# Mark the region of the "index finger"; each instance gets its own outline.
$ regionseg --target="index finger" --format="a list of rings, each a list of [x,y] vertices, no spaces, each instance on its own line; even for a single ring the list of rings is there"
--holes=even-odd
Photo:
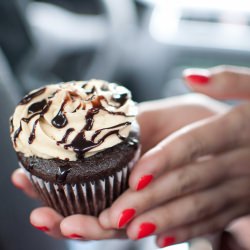
[[[139,190],[147,186],[152,179],[158,176],[165,171],[184,165],[198,159],[200,157],[218,153],[223,151],[227,151],[235,148],[242,144],[243,145],[249,143],[250,139],[249,127],[246,122],[249,118],[249,104],[237,107],[222,115],[218,115],[189,125],[175,132],[171,135],[163,140],[152,149],[143,155],[132,171],[129,181],[130,187],[135,190]]]

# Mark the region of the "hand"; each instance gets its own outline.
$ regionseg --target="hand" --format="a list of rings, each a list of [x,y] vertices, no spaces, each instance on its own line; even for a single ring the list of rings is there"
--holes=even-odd
[[[153,234],[157,234],[157,244],[161,247],[185,241],[198,236],[223,230],[232,220],[250,213],[250,153],[250,104],[247,102],[229,110],[225,113],[210,117],[186,126],[166,137],[144,154],[133,170],[129,180],[131,189],[118,198],[111,208],[104,211],[100,216],[100,222],[104,228],[122,228],[129,222],[127,233],[130,239],[138,239]],[[207,75],[209,80],[201,85],[189,83],[192,88],[211,95],[217,93],[214,89],[220,84],[224,87],[216,97],[250,97],[250,74],[242,71],[230,71],[238,81],[234,84],[239,84],[240,88],[231,89],[233,83],[229,79],[225,82],[224,77],[230,73],[222,68],[211,69]],[[191,78],[187,73],[186,77],[190,82]]]
[[[170,98],[166,100],[144,103],[139,106],[139,110],[140,110],[138,118],[142,128],[142,138],[143,150],[145,151],[160,141],[164,137],[185,125],[191,122],[206,118],[213,115],[217,112],[224,112],[227,108],[227,107],[207,97],[200,95],[193,94],[185,96]],[[30,219],[32,225],[46,232],[50,236],[58,238],[64,237],[91,240],[124,237],[124,230],[104,229],[100,224],[96,217],[81,215],[75,215],[64,218],[52,209],[47,207],[35,209],[31,214]],[[28,195],[33,198],[37,198],[37,196],[33,189],[31,184],[21,169],[17,169],[12,176],[12,181],[14,185],[20,188]],[[154,131],[150,139],[147,135]],[[163,112],[165,116],[161,116]]]
[[[54,210],[48,207],[41,207],[33,210],[30,216],[30,221],[33,226],[42,231],[55,238],[65,238],[83,240],[97,240],[113,238],[126,238],[124,230],[116,230],[112,229],[108,230],[102,228],[97,218],[95,217],[83,215],[74,215],[64,218]],[[25,193],[32,198],[38,198],[38,197],[32,185],[26,176],[22,169],[16,169],[12,175],[12,181],[15,186],[20,189]]]

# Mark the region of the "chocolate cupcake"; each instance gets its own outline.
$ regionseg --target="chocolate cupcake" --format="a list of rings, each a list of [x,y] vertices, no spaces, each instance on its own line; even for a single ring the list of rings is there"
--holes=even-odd
[[[31,92],[23,98],[17,106],[13,115],[10,120],[11,138],[18,157],[20,166],[24,169],[44,203],[56,210],[64,216],[80,213],[96,216],[104,209],[110,206],[115,199],[128,188],[128,179],[131,169],[139,157],[140,152],[139,137],[139,129],[135,118],[136,114],[136,105],[131,99],[131,94],[125,87],[99,80],[91,80],[87,82],[80,81],[49,85]]]

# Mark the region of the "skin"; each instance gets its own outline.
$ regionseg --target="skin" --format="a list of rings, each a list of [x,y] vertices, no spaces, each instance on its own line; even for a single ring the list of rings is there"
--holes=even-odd
[[[248,101],[233,108],[229,107],[202,95],[188,95],[181,97],[176,97],[165,100],[140,104],[138,120],[141,126],[143,155],[132,171],[129,181],[130,189],[118,198],[111,208],[106,210],[97,218],[81,215],[76,215],[63,218],[53,210],[49,208],[38,208],[31,213],[30,219],[32,224],[36,226],[47,226],[49,230],[48,235],[58,238],[72,234],[77,234],[87,239],[123,238],[127,234],[129,238],[136,240],[141,223],[150,222],[156,224],[156,242],[160,247],[166,235],[176,238],[176,243],[185,241],[204,234],[213,233],[223,230],[233,221],[238,218],[249,214],[250,208],[250,156],[249,152],[250,148],[250,105]],[[233,98],[248,99],[250,95],[250,75],[248,69],[238,68],[219,67],[210,69],[206,73],[211,78],[207,85],[199,85],[188,82],[189,86],[194,90],[222,99]],[[249,243],[240,232],[242,228],[249,230],[247,220],[245,217],[229,227],[233,235],[235,244],[239,244],[239,237],[242,249],[249,249]],[[12,182],[32,197],[36,196],[30,184],[20,169],[12,174]],[[124,230],[117,230],[118,221],[122,212],[130,207],[136,209],[136,216]],[[140,191],[135,191],[141,176],[152,174],[155,178],[146,188]],[[189,69],[184,75],[191,74]],[[164,190],[164,194],[158,190]]]
[[[125,209],[132,208],[136,209],[136,216],[126,229],[129,238],[136,239],[142,223],[149,222],[156,225],[157,245],[162,246],[165,237],[174,237],[177,242],[182,242],[204,234],[214,233],[224,229],[230,222],[236,218],[249,214],[250,196],[250,168],[249,164],[250,156],[249,152],[250,148],[250,106],[249,101],[230,109],[225,112],[188,125],[178,130],[162,140],[143,155],[133,170],[129,181],[131,189],[123,195],[107,210],[100,215],[100,221],[103,227],[110,228],[116,228],[121,214]],[[229,74],[224,68],[215,68],[208,72],[211,81],[206,85],[199,85],[189,82],[189,86],[198,91],[208,94],[213,95],[213,87],[221,84],[216,91],[217,96],[244,98],[248,97],[245,91],[249,91],[249,73],[247,82],[245,73],[242,78],[244,82],[240,81],[240,75],[232,78],[238,80],[240,88],[235,88],[235,82],[223,79],[223,76]],[[154,175],[154,181],[143,190],[137,193],[136,188],[141,177],[147,175]],[[230,70],[230,76],[239,73]],[[232,92],[224,94],[228,88]],[[246,90],[242,87],[248,83]],[[234,94],[231,90],[234,84]],[[163,196],[159,190],[164,190]]]

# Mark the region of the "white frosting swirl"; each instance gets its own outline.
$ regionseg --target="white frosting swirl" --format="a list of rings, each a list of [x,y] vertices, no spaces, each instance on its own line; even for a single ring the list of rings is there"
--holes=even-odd
[[[132,123],[135,123],[135,117],[137,110],[134,103],[131,99],[131,94],[126,88],[113,83],[109,83],[99,80],[91,80],[87,82],[80,81],[49,85],[42,89],[33,91],[22,100],[16,108],[11,121],[11,136],[15,151],[23,153],[26,157],[33,156],[37,156],[46,159],[56,158],[63,159],[76,160],[80,155],[87,157],[120,143],[123,139],[128,137]],[[79,142],[75,141],[77,136],[84,140],[88,144],[93,146],[87,150],[76,153]],[[66,134],[68,134],[66,141],[62,141]]]

